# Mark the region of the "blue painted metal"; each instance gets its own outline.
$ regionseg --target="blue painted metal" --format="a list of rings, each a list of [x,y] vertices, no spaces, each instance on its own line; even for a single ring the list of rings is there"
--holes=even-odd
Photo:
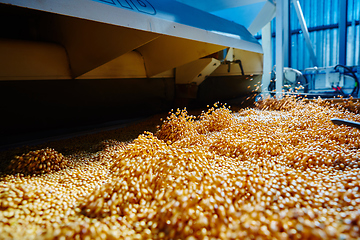
[[[340,3],[340,9],[339,28],[339,64],[344,65],[346,65],[346,60],[347,32],[347,10],[348,0],[341,0]]]
[[[291,2],[289,1],[284,1],[284,67],[288,67],[291,66],[291,47],[290,36],[291,32],[290,25],[290,8]]]
[[[262,53],[262,49],[260,45],[244,26],[173,0],[79,0],[75,1],[71,0],[64,0],[60,1],[54,0],[30,1],[15,0],[0,0],[0,3],[10,4],[17,6],[69,16],[100,22],[106,23],[118,26],[156,33],[224,46],[236,48],[254,52]]]
[[[276,95],[279,99],[280,98],[282,93],[283,81],[284,75],[283,77],[284,61],[284,39],[283,41],[284,17],[283,15],[284,11],[284,5],[283,0],[278,0],[276,4],[276,20],[277,18],[276,27],[276,36],[277,34],[276,43],[276,62],[275,60],[276,66]]]
[[[297,16],[302,29],[307,47],[313,64],[314,66],[318,66],[316,55],[314,52],[311,39],[310,38],[308,30],[305,19],[304,18],[302,10],[300,5],[299,0],[292,0],[293,4],[296,11]]]
[[[200,9],[207,12],[212,12],[221,10],[230,9],[236,8],[242,6],[254,4],[267,1],[268,0],[199,0],[195,1],[191,0],[176,0],[179,2],[189,5],[198,9]]]
[[[334,66],[339,63],[340,53],[340,30],[339,26],[340,10],[340,5],[345,0],[328,0],[324,1],[306,0],[299,0],[302,8],[305,20],[307,24],[310,36],[318,62],[319,67],[325,67]],[[346,37],[347,35],[346,46],[346,65],[351,66],[355,66],[360,65],[360,27],[359,23],[360,19],[360,0],[348,0],[347,8]],[[311,67],[311,59],[305,47],[305,42],[302,31],[293,6],[290,6],[290,23],[291,35],[290,41],[291,47],[291,54],[290,67],[300,70]],[[272,35],[275,39],[275,26],[276,18],[271,22],[272,28]],[[254,38],[261,39],[261,34],[257,33]],[[273,52],[275,52],[275,46],[273,46]],[[273,61],[275,60],[275,56],[273,56]]]
[[[273,0],[199,0],[195,1],[191,0],[177,0],[177,1],[207,12],[220,17],[234,22],[245,26],[253,35],[258,31],[274,18],[275,14],[275,4]]]
[[[213,14],[231,21],[238,22],[240,23],[247,28],[249,27],[254,20],[256,16],[256,12],[264,6],[265,2],[259,2],[254,4],[242,6],[234,8],[218,10],[212,12]],[[246,14],[248,13],[254,13],[252,14]]]
[[[359,8],[360,10],[360,1],[358,0],[348,0],[348,11],[347,20],[348,22],[347,27],[348,25],[347,32],[348,32],[347,45],[346,50],[347,48],[347,58],[346,60],[347,64],[351,66],[356,65],[360,65],[360,26],[359,28],[360,13]],[[360,75],[360,70],[359,73]]]
[[[208,14],[208,13],[173,0],[144,0],[140,1],[134,0],[93,0],[93,1],[102,3],[123,9],[141,13],[151,15],[158,19],[165,20],[197,28],[230,36],[232,35],[242,40],[257,43],[257,40],[250,35],[243,26],[229,21],[223,18]]]

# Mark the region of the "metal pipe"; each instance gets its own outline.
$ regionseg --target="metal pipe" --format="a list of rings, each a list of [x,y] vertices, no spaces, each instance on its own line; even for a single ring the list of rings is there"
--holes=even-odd
[[[265,99],[269,94],[268,91],[268,87],[270,83],[271,77],[272,65],[273,67],[272,58],[272,51],[271,30],[271,23],[269,22],[263,27],[262,32],[263,40],[262,38],[262,43],[264,54],[263,59],[264,59],[263,63],[263,67],[262,88],[262,93]]]
[[[310,38],[308,29],[302,12],[300,4],[298,0],[293,0],[293,4],[299,20],[304,36],[306,42],[310,55],[310,57],[312,61],[314,66],[318,66],[318,65],[314,50],[312,46]]]
[[[277,0],[276,3],[276,94],[277,99],[282,97],[283,75],[284,61],[283,42],[283,26],[284,28],[283,19],[283,1],[285,0]]]
[[[360,123],[358,122],[351,121],[342,119],[331,119],[332,123],[337,125],[341,125],[350,126],[355,128],[360,129]]]
[[[347,35],[347,10],[348,0],[339,0],[340,15],[339,20],[339,64],[344,65],[346,65],[346,55]]]
[[[291,39],[290,32],[291,34],[290,27],[290,1],[292,0],[285,0],[284,3],[284,17],[283,15],[284,22],[283,20],[284,28],[284,65],[285,67],[289,67],[291,66],[290,61],[291,43]]]

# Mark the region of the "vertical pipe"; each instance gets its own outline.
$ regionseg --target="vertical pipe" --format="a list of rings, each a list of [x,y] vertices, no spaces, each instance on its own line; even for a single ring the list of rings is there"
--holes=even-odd
[[[339,19],[339,64],[346,65],[346,54],[347,34],[347,8],[348,0],[339,0],[339,8],[340,12]]]
[[[306,44],[310,54],[310,56],[314,66],[318,66],[316,57],[311,42],[308,30],[300,4],[298,0],[293,0],[293,4],[302,29]],[[340,1],[342,0],[338,0]]]
[[[356,46],[355,48],[356,44],[356,26],[355,22],[356,18],[356,10],[358,10],[355,5],[355,1],[353,0],[353,4],[352,9],[353,10],[352,19],[353,36],[353,40],[350,41],[352,41],[353,51],[352,50],[353,54],[353,60],[351,65],[357,65],[356,62]]]
[[[284,30],[283,23],[283,1],[285,0],[277,0],[276,3],[276,94],[277,99],[282,97],[283,75],[284,62],[283,41],[283,28]]]
[[[284,13],[283,17],[284,21],[283,20],[284,28],[284,66],[286,67],[290,67],[290,61],[291,63],[290,56],[290,16],[289,12],[290,4],[290,0],[284,0]]]
[[[272,65],[272,45],[271,26],[271,22],[268,22],[262,29],[262,45],[264,54],[263,57],[264,61],[263,62],[263,67],[262,88],[262,94],[265,99],[269,96],[268,87],[270,83],[271,77]]]

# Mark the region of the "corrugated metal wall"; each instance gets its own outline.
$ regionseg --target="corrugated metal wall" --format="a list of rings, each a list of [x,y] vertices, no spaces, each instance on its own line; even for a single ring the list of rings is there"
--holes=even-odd
[[[347,20],[350,24],[351,25],[347,27],[348,36],[347,41],[347,65],[360,65],[360,27],[359,23],[360,17],[360,0],[348,0],[348,15]]]
[[[299,0],[309,32],[310,37],[317,59],[319,67],[333,66],[339,63],[339,16],[340,18],[339,5],[340,1],[346,0]],[[302,70],[309,67],[313,67],[303,34],[293,5],[291,0],[290,0],[290,45],[290,67]],[[360,28],[359,24],[360,16],[360,0],[348,0],[347,15],[347,32],[346,63],[347,66],[353,66],[360,65],[359,47],[360,45]],[[272,42],[273,48],[273,55],[275,55],[275,26],[276,18],[271,23],[274,38]],[[259,38],[261,33],[257,33],[256,37]],[[273,63],[275,63],[275,56],[273,56]]]
[[[318,61],[319,66],[331,66],[337,64],[339,57],[339,47],[338,28],[332,28],[338,23],[339,19],[338,8],[339,10],[339,0],[329,0],[317,1],[301,0],[300,4],[302,8],[305,20],[309,30],[319,27],[323,27],[323,29],[308,32]],[[293,4],[291,4],[290,11],[291,44],[291,67],[298,69],[304,69],[308,67],[313,67],[308,50],[302,32],[297,30],[301,29],[298,18],[297,18]]]

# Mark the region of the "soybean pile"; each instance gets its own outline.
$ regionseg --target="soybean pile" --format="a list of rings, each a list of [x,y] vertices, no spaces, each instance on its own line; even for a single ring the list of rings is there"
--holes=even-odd
[[[360,131],[351,127],[333,125],[329,119],[336,118],[360,121],[360,115],[321,99],[309,102],[291,97],[285,97],[279,100],[268,99],[258,103],[256,107],[233,112],[225,105],[216,104],[197,116],[190,115],[185,109],[171,112],[155,132],[145,132],[129,142],[110,139],[94,144],[91,151],[81,151],[71,154],[61,153],[52,148],[30,151],[14,157],[0,179],[0,239],[352,239],[360,237]]]

